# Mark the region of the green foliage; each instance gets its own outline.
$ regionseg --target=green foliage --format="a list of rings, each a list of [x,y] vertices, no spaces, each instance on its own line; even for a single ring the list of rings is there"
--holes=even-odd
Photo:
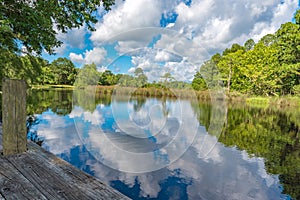
[[[255,107],[235,104],[236,105],[229,105],[226,114],[226,118],[223,129],[218,140],[226,146],[238,148],[240,150],[245,150],[250,156],[263,157],[265,162],[266,170],[268,173],[279,174],[280,181],[283,186],[283,193],[291,195],[294,199],[299,199],[300,195],[299,187],[300,183],[299,174],[300,176],[300,147],[299,139],[300,123],[299,119],[300,115],[299,108],[289,110],[265,108],[264,109]],[[213,124],[216,118],[212,116],[213,112],[213,108],[211,104],[203,102],[191,103],[194,110],[198,117],[199,123],[205,127],[209,134],[214,135],[213,129],[210,131],[209,127],[213,126]],[[261,98],[257,98],[252,101],[266,101]]]
[[[234,86],[234,89],[241,92],[246,93],[257,95],[263,95],[267,96],[276,94],[280,88],[278,73],[278,69],[277,66],[279,65],[277,57],[276,58],[277,50],[272,46],[267,46],[261,41],[257,43],[252,51],[249,51],[244,54],[244,61],[242,59],[239,73],[241,77],[239,85]]]
[[[294,64],[299,62],[300,60],[300,51],[299,47],[300,43],[300,36],[299,32],[300,30],[300,26],[291,22],[287,22],[289,23],[282,24],[280,28],[276,33],[277,41],[277,46],[279,49],[279,53],[278,57],[281,62],[288,64]]]
[[[246,104],[255,107],[265,108],[269,106],[269,99],[264,97],[250,97],[252,98],[247,98],[246,100]]]
[[[174,77],[172,77],[171,73],[168,72],[166,73],[162,76],[161,77],[164,81],[165,83],[170,81],[174,80]]]
[[[12,53],[8,50],[4,49],[0,49],[0,61],[1,59],[0,66],[0,78],[1,80],[6,77],[8,78],[9,77],[13,78],[17,76],[16,69],[12,67],[16,65],[20,67],[22,64],[20,58],[16,55]],[[1,82],[0,84],[2,84],[2,80]]]
[[[193,89],[198,91],[201,90],[206,90],[207,88],[206,83],[204,79],[200,73],[201,72],[197,72],[194,76],[194,78],[192,82],[192,87]]]
[[[212,59],[205,62],[204,62],[200,68],[200,72],[201,76],[204,80],[207,88],[211,90],[217,89],[217,90],[221,89],[222,85],[221,82],[222,78],[218,68],[217,65],[218,62],[219,64],[222,58],[220,54],[215,54],[212,58]]]
[[[209,88],[211,88],[208,80],[218,80],[218,72],[220,72],[222,80],[229,94],[235,91],[245,94],[268,96],[274,96],[292,94],[299,94],[298,86],[300,83],[300,22],[300,13],[299,9],[296,13],[295,18],[296,23],[289,22],[281,25],[278,31],[274,34],[268,34],[261,38],[256,45],[252,39],[247,40],[243,46],[234,43],[230,48],[225,49],[222,54],[216,54],[209,60],[204,63],[201,69],[206,69],[205,74],[200,70],[201,74]],[[194,82],[199,82],[198,78],[196,75]],[[208,72],[211,67],[211,73]]]
[[[294,86],[293,87],[293,93],[300,96],[300,85],[296,85]]]
[[[66,32],[70,29],[75,28],[79,28],[85,23],[90,30],[94,30],[92,24],[97,22],[96,17],[97,9],[102,3],[107,11],[114,4],[114,0],[94,0],[90,1],[86,0],[43,0],[31,1],[21,0],[17,1],[5,0],[1,0],[0,7],[0,48],[9,50],[12,52],[17,52],[21,51],[20,47],[17,42],[21,43],[26,48],[28,52],[36,52],[37,54],[41,54],[44,48],[48,53],[53,53],[53,48],[60,46],[61,42],[56,37],[57,32],[55,29],[59,31]]]
[[[69,60],[66,58],[59,58],[55,60],[54,60],[49,67],[49,71],[53,74],[50,75],[53,77],[54,81],[55,85],[56,84],[73,85],[73,82],[74,84],[77,73],[77,71],[74,64]]]
[[[73,91],[71,90],[57,90],[53,89],[55,90],[28,90],[28,94],[26,99],[27,103],[27,115],[40,114],[50,109],[55,113],[59,115],[64,115],[69,114],[72,110],[73,101],[72,103],[73,95]]]
[[[100,77],[99,73],[95,64],[87,64],[83,66],[84,67],[80,69],[78,75],[74,84],[75,86],[79,87],[83,87],[91,85],[98,85],[99,77]]]
[[[27,85],[29,85],[36,84],[38,81],[37,77],[42,73],[42,68],[48,64],[48,62],[40,57],[37,56],[27,55],[20,56],[15,54],[8,50],[2,49],[0,47],[0,79],[5,78],[22,79],[26,81]]]
[[[300,9],[296,11],[295,15],[294,19],[295,17],[295,21],[297,25],[300,25]]]
[[[146,75],[145,76],[144,72],[142,68],[137,68],[134,73],[135,75],[135,83],[136,81],[135,86],[138,87],[142,87],[146,84],[148,79]]]
[[[226,49],[223,53],[222,59],[219,61],[218,66],[220,72],[222,76],[222,79],[224,83],[227,87],[227,91],[230,92],[232,88],[233,89],[237,88],[241,85],[244,80],[242,76],[240,76],[240,71],[241,71],[240,67],[239,67],[244,60],[244,55],[245,51],[244,47],[234,44],[231,49]]]
[[[9,0],[0,0],[0,58],[1,62],[0,67],[0,79],[7,77],[9,78],[24,79],[28,85],[35,84],[72,84],[76,76],[76,71],[71,61],[61,58],[53,63],[49,67],[48,62],[35,55],[40,55],[44,50],[53,55],[55,48],[62,44],[56,37],[59,31],[64,33],[73,28],[78,28],[85,24],[90,30],[94,30],[93,24],[97,22],[96,17],[98,7],[102,4],[107,11],[114,4],[114,0],[43,0],[30,1],[24,0],[13,1]]]
[[[121,75],[121,76],[118,83],[120,86],[127,87],[133,87],[135,85],[135,81],[133,76],[126,74],[125,74]]]
[[[248,51],[253,49],[255,45],[255,43],[253,39],[250,39],[246,41],[244,45],[245,50]]]
[[[120,79],[120,76],[117,76],[113,74],[110,70],[108,70],[104,71],[104,72],[100,74],[99,83],[99,85],[107,85],[107,86],[111,85],[115,85],[117,84],[119,79]]]
[[[226,56],[227,54],[234,53],[238,51],[245,51],[245,49],[242,45],[241,47],[240,45],[235,43],[235,44],[232,45],[231,48],[226,48],[223,52],[223,56]]]
[[[270,46],[276,42],[276,36],[272,34],[268,34],[264,36],[260,39],[259,43],[260,42],[264,44],[264,46]]]
[[[38,56],[34,56],[30,54],[20,55],[14,53],[9,50],[0,47],[0,79],[5,78],[9,78],[20,79],[25,80],[28,86],[36,84],[65,84],[72,85],[74,82],[77,74],[77,70],[72,62],[66,58],[59,58],[55,60],[50,64],[42,58]]]

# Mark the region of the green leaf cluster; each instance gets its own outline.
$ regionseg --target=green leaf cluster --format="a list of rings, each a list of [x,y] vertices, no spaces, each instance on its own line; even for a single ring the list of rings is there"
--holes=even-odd
[[[32,1],[26,0],[0,0],[0,48],[12,51],[13,52],[18,52],[22,51],[22,47],[25,47],[27,52],[34,52],[40,55],[44,49],[50,54],[54,53],[54,48],[61,45],[61,41],[58,40],[56,36],[59,31],[64,33],[73,28],[78,28],[85,24],[86,24],[89,30],[94,30],[93,24],[97,22],[96,16],[98,7],[102,5],[107,11],[114,4],[114,0],[36,0]]]
[[[35,85],[44,85],[48,84],[53,85],[73,85],[77,74],[78,69],[76,69],[74,64],[70,60],[66,58],[59,58],[50,63],[46,60],[38,56],[33,56],[29,54],[21,56],[19,56],[5,49],[1,55],[0,53],[0,60],[3,60],[0,63],[0,79],[5,78],[20,79],[25,80],[28,86]]]
[[[198,90],[205,89],[204,81],[209,88],[215,87],[211,84],[217,82],[211,80],[219,80],[223,81],[224,85],[228,92],[237,91],[246,94],[267,96],[276,95],[299,94],[300,76],[300,25],[299,21],[300,15],[300,10],[298,10],[295,15],[295,19],[296,23],[289,22],[281,25],[281,27],[273,34],[269,34],[260,39],[256,44],[253,39],[247,40],[244,45],[234,44],[229,48],[225,49],[221,54],[217,53],[202,65],[199,72],[197,72],[192,83],[194,89]]]
[[[63,43],[56,37],[59,32],[65,33],[72,28],[79,28],[85,24],[89,30],[94,30],[93,24],[97,22],[97,10],[101,5],[108,11],[114,3],[114,0],[12,0],[0,0],[0,80],[5,77],[20,79],[24,79],[29,85],[34,84],[73,84],[77,73],[72,62],[66,59],[60,58],[50,65],[47,61],[39,57],[43,51],[53,54],[56,47],[60,46]]]

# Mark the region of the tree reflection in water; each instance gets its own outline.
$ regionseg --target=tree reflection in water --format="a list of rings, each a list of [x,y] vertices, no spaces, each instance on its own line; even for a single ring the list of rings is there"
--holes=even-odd
[[[111,112],[111,96],[96,95],[91,101],[93,105],[89,105],[84,100],[87,96],[83,93],[78,93],[74,100],[72,91],[65,92],[37,91],[29,97],[29,111],[36,114],[40,114],[41,123],[37,125],[36,130],[45,138],[44,147],[59,156],[81,169],[97,177],[113,186],[123,193],[135,199],[162,199],[174,197],[174,199],[230,199],[234,198],[275,199],[288,199],[287,194],[296,199],[300,199],[300,151],[299,142],[300,112],[299,108],[261,108],[235,104],[229,104],[225,114],[225,121],[222,133],[217,138],[210,120],[218,116],[217,112],[213,113],[212,106],[209,102],[189,102],[200,125],[195,142],[180,159],[164,168],[152,172],[136,174],[127,173],[112,169],[99,162],[82,143],[76,131],[74,119],[82,121],[82,128],[87,131],[86,136],[97,126],[107,130],[115,128]],[[200,157],[200,145],[205,137],[208,142],[218,142],[207,157]],[[154,99],[142,98],[133,99],[131,103],[134,111],[139,111]],[[115,101],[122,103],[127,103],[127,99],[120,98]],[[141,144],[135,143],[132,148],[143,148]],[[106,152],[100,152],[110,154],[109,146]],[[131,163],[136,166],[142,163]],[[97,121],[93,121],[92,117],[97,118]],[[167,102],[172,104],[172,100]],[[169,119],[168,123],[173,123]],[[279,188],[283,186],[283,191]],[[129,144],[133,144],[131,140]]]

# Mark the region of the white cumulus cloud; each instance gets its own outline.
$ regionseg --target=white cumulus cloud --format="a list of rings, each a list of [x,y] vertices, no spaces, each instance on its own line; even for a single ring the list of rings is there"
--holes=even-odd
[[[144,27],[159,26],[159,23],[161,15],[161,2],[157,0],[128,0],[120,3],[119,5],[109,12],[103,17],[103,21],[100,22],[95,26],[97,30],[91,34],[91,40],[96,43],[98,42],[102,43],[102,42],[111,38],[119,33],[133,29],[138,28]]]
[[[272,0],[261,1],[259,0],[245,1],[229,0],[225,2],[220,0],[193,0],[191,4],[187,5],[179,0],[174,1],[170,0],[161,1],[159,0],[117,0],[111,11],[107,12],[99,11],[102,17],[95,26],[96,31],[91,33],[90,39],[93,46],[93,50],[87,50],[81,54],[70,53],[69,56],[72,61],[82,63],[94,63],[100,66],[108,53],[102,46],[108,42],[114,44],[114,48],[117,52],[117,56],[125,54],[132,57],[132,68],[128,70],[131,72],[137,67],[141,67],[149,77],[161,76],[162,73],[169,72],[174,72],[174,76],[181,80],[190,80],[194,73],[195,69],[198,69],[200,65],[212,55],[217,52],[221,52],[235,43],[243,45],[246,40],[252,38],[256,41],[268,33],[273,33],[279,28],[281,24],[292,20],[294,14],[298,6],[298,0],[287,0],[283,2]],[[63,37],[70,44],[80,46],[84,33],[84,29],[80,29],[78,34],[72,33],[68,34],[81,40],[74,42],[72,37]],[[162,18],[174,17],[174,13],[176,13],[176,20],[165,22],[166,28],[160,28]],[[156,49],[156,53],[146,50],[141,54],[139,49]],[[187,66],[186,63],[194,63]],[[61,48],[66,48],[69,46],[64,46]]]
[[[80,54],[71,53],[70,52],[69,57],[72,62],[81,63],[85,60],[84,59],[82,55]]]
[[[118,1],[116,6],[109,12],[105,15],[104,15],[102,20],[95,26],[96,30],[97,31],[93,32],[90,38],[92,42],[96,45],[101,44],[114,37],[116,37],[121,33],[135,29],[146,27],[159,27],[162,10],[162,2],[158,0],[128,0],[124,1]],[[127,37],[127,41],[119,42],[118,45],[118,50],[121,52],[125,52],[137,47],[141,41],[144,46],[145,42],[144,36],[147,40],[147,33],[137,35],[133,35],[130,33],[131,40]]]
[[[102,65],[104,60],[105,60],[107,53],[105,49],[103,48],[96,47],[91,50],[87,50],[82,54],[71,53],[70,52],[69,57],[72,62],[74,62],[82,64],[91,64],[93,63],[99,66],[100,65]]]
[[[209,55],[221,51],[235,43],[243,44],[247,39],[252,38],[256,41],[268,33],[274,33],[279,28],[281,24],[292,20],[292,18],[298,6],[298,0],[288,0],[281,3],[275,0],[261,1],[255,0],[247,2],[242,1],[230,0],[225,2],[220,0],[193,0],[190,6],[180,3],[175,7],[175,12],[178,14],[177,19],[174,24],[170,29],[185,35],[185,36],[193,41],[199,46],[205,48]],[[161,47],[164,45],[169,47],[172,43],[168,37],[162,37],[161,41],[159,41]],[[191,55],[197,54],[197,49],[187,49]]]

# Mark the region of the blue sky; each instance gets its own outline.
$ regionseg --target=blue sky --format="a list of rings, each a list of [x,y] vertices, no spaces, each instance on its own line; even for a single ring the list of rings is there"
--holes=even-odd
[[[187,81],[192,79],[195,71],[199,69],[201,63],[215,53],[220,52],[234,43],[244,44],[247,39],[252,38],[257,41],[263,36],[269,33],[273,33],[279,28],[281,24],[293,20],[293,15],[299,7],[299,0],[287,0],[283,1],[271,0],[262,1],[258,0],[245,1],[235,0],[222,1],[218,0],[118,0],[109,13],[102,8],[98,9],[99,22],[95,25],[96,31],[90,33],[85,26],[70,31],[66,34],[58,33],[58,38],[65,43],[56,50],[56,56],[42,55],[46,59],[51,61],[59,57],[66,57],[72,60],[77,67],[81,67],[85,64],[95,63],[100,71],[108,69],[116,73],[132,73],[137,66],[143,69],[150,80],[157,80],[162,74],[169,72],[178,80]]]

